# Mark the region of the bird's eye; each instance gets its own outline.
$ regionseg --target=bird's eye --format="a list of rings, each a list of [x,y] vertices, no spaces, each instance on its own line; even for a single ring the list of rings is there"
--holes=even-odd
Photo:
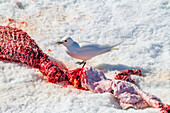
[[[66,42],[67,42],[67,40],[63,41]]]

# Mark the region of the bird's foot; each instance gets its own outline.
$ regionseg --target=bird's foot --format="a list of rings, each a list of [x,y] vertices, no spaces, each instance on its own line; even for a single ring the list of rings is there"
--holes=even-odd
[[[81,62],[77,62],[75,63],[81,65],[86,62],[83,61]]]
[[[84,68],[84,67],[86,64],[86,62],[84,61],[80,62],[76,62],[76,64],[82,65],[83,64],[82,68]]]

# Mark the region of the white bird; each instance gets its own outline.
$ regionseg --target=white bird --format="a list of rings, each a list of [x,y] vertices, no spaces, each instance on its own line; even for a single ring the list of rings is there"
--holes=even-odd
[[[76,63],[80,65],[83,64],[83,65],[82,69],[85,65],[87,60],[88,60],[98,55],[100,55],[108,52],[112,50],[113,49],[118,50],[118,48],[112,48],[120,44],[119,42],[118,44],[111,46],[104,46],[96,44],[90,44],[82,46],[81,46],[70,37],[69,37],[64,40],[60,42],[56,42],[56,45],[62,44],[67,48],[66,53],[70,56],[77,59],[83,60],[82,62],[78,62]]]

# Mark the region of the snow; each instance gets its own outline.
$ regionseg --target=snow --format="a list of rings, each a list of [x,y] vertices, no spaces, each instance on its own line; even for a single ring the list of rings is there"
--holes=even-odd
[[[170,2],[167,0],[114,0],[68,0],[16,0],[0,0],[0,25],[8,25],[9,23],[8,18],[15,19],[15,22],[10,24],[11,26],[15,26],[24,30],[33,38],[43,51],[51,57],[62,61],[70,70],[80,67],[74,63],[79,60],[77,60],[70,57],[64,52],[64,46],[56,46],[55,43],[63,38],[63,37],[70,36],[76,41],[91,41],[92,43],[105,44],[115,44],[124,39],[124,43],[118,46],[119,50],[113,50],[113,51],[96,57],[88,61],[87,65],[103,70],[108,78],[112,78],[116,70],[135,69],[141,69],[143,73],[144,77],[136,77],[136,82],[143,90],[160,98],[165,104],[170,104],[170,98],[169,94],[170,90],[170,54],[169,49],[170,31]],[[160,110],[151,108],[136,110],[134,109],[122,110],[117,101],[111,94],[107,93],[100,94],[71,88],[64,88],[60,85],[48,83],[44,80],[41,73],[37,69],[33,69],[24,64],[4,61],[0,61],[0,112],[3,113],[20,113],[18,112],[27,113],[46,113],[67,112],[75,113],[79,112],[84,113],[96,113],[94,112],[103,113],[101,112],[109,113],[113,112],[120,113],[156,113]],[[47,51],[51,48],[51,52]],[[22,22],[26,22],[23,25]]]

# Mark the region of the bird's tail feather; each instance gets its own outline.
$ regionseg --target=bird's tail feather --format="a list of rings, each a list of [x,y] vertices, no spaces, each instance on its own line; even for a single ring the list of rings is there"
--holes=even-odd
[[[108,49],[115,50],[119,50],[119,48],[114,48],[114,47],[119,45],[123,43],[125,41],[122,41],[117,44],[110,46],[112,47]]]
[[[119,48],[109,48],[115,50],[119,50]]]
[[[121,41],[121,42],[110,47],[105,49],[98,54],[98,55],[101,54],[106,53],[112,50],[119,50],[119,48],[113,48],[118,45],[119,45],[125,41]]]

